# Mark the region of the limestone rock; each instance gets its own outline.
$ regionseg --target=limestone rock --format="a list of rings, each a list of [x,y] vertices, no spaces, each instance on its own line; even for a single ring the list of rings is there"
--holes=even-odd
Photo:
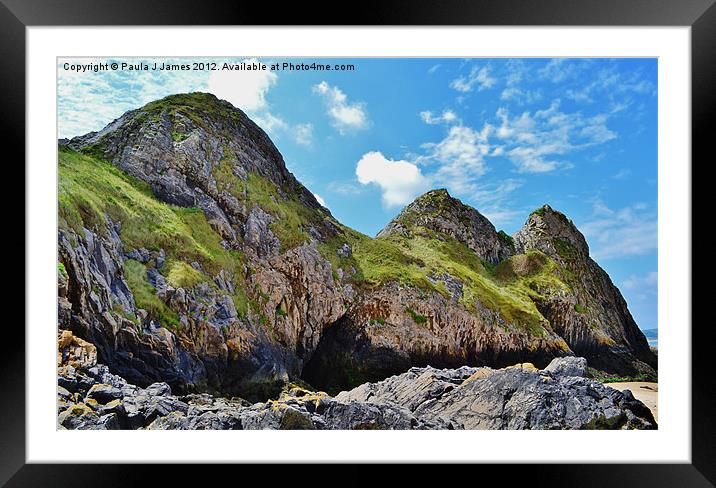
[[[587,359],[580,357],[564,357],[560,358],[556,358],[550,362],[550,364],[543,370],[549,373],[553,376],[562,376],[585,377],[587,373]]]
[[[154,399],[172,396],[167,392],[153,394],[154,383],[165,383],[174,395],[205,392],[242,396],[253,402],[275,397],[288,382],[302,378],[331,393],[405,372],[413,365],[431,364],[446,369],[465,365],[500,367],[529,362],[539,369],[558,356],[586,356],[591,367],[612,373],[655,375],[656,360],[635,324],[619,291],[591,258],[585,239],[567,218],[547,206],[535,212],[513,239],[496,229],[482,214],[441,190],[429,191],[403,210],[379,235],[377,262],[421,276],[412,283],[399,279],[365,280],[365,247],[352,231],[340,225],[292,175],[268,135],[238,109],[208,93],[173,95],[125,114],[102,129],[60,144],[110,162],[166,211],[198,217],[211,228],[193,236],[189,231],[158,247],[152,229],[132,229],[113,212],[58,230],[58,260],[65,271],[58,276],[58,322],[63,334],[58,360],[65,365],[58,384],[76,398],[63,398],[67,405],[83,400],[95,382],[126,389],[111,374],[148,391],[126,402],[114,393],[93,401],[122,402],[113,412],[122,427],[164,417],[158,413],[175,407],[187,420],[175,417],[173,426],[217,425],[225,420],[209,415],[196,425],[182,403],[173,406]],[[481,283],[460,274],[459,268],[482,273],[479,279],[496,278],[487,288],[504,290],[509,279],[528,276],[547,261],[556,268],[547,270],[567,283],[555,289],[532,282],[527,296],[480,296]],[[382,245],[405,236],[404,248],[418,237],[431,241],[430,253],[450,254],[452,261],[431,266],[420,256],[402,256],[399,246],[381,256]],[[259,412],[255,425],[273,425],[282,419]],[[231,252],[231,262],[202,259],[223,251]],[[379,415],[362,412],[368,425],[385,425]],[[196,249],[179,259],[177,250],[196,240]],[[129,236],[144,232],[149,238],[128,244]],[[324,424],[312,417],[316,429]]]
[[[492,223],[475,209],[464,204],[459,200],[454,198],[444,189],[430,191],[419,197],[409,205],[379,233],[377,237],[385,237],[395,232],[402,233],[410,233],[421,227],[437,232],[447,234],[470,248],[482,259],[491,263],[496,263],[513,254],[514,250],[500,239]]]
[[[566,367],[584,363],[561,359],[548,371],[536,371],[523,365],[500,370],[464,367],[456,369],[416,368],[376,383],[367,383],[333,397],[301,387],[288,388],[275,400],[253,404],[234,398],[215,397],[206,393],[174,396],[168,383],[156,383],[145,388],[138,387],[113,374],[103,364],[74,368],[65,363],[60,364],[60,374],[66,384],[73,384],[73,392],[63,387],[58,390],[58,426],[67,429],[228,430],[249,430],[266,429],[289,430],[529,429],[651,429],[657,426],[651,411],[628,391],[621,392],[583,377],[555,373],[558,365],[566,372]]]

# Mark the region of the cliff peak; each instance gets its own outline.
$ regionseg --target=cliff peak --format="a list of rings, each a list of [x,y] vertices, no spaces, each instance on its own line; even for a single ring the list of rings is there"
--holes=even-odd
[[[401,211],[377,236],[386,237],[396,233],[408,236],[413,232],[420,231],[421,228],[453,238],[465,245],[478,255],[481,259],[495,264],[513,253],[513,249],[511,243],[500,237],[493,224],[477,210],[456,198],[452,197],[446,189],[434,189],[418,197]]]
[[[114,120],[101,130],[60,142],[74,150],[111,163],[127,174],[148,184],[154,196],[162,202],[181,207],[198,207],[207,215],[213,227],[230,243],[241,237],[256,241],[260,254],[278,247],[277,241],[263,231],[261,238],[256,237],[255,229],[272,225],[282,248],[287,249],[314,237],[324,239],[335,233],[335,228],[325,217],[331,215],[288,170],[281,154],[265,132],[239,109],[209,93],[196,92],[172,95],[149,103]]]
[[[563,213],[554,209],[549,205],[545,204],[531,213],[522,228],[514,235],[515,245],[518,252],[524,252],[531,249],[537,249],[560,261],[571,260],[581,257],[589,257],[588,245],[583,235],[569,218]]]

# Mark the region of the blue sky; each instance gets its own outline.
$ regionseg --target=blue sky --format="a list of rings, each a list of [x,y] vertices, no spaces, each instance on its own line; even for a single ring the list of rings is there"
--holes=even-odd
[[[168,94],[207,90],[241,108],[269,133],[286,160],[287,166],[343,223],[372,236],[416,196],[432,188],[443,187],[487,216],[497,228],[512,233],[521,227],[531,210],[547,203],[569,216],[587,238],[592,255],[622,291],[640,328],[657,328],[657,60],[646,59],[260,59],[269,67],[273,62],[354,64],[353,71],[132,71],[78,72],[65,70],[63,65],[113,61],[108,59],[60,59],[58,65],[59,137],[70,137],[97,130],[125,112]],[[123,60],[136,63],[208,61],[185,59]],[[210,59],[209,61],[239,63],[245,59]]]

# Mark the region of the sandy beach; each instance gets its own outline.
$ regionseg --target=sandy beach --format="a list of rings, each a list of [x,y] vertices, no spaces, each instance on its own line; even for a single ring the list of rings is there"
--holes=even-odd
[[[650,409],[658,423],[658,383],[650,382],[617,382],[615,383],[609,383],[605,385],[621,391],[628,389],[631,391],[635,398],[641,401],[650,408]]]

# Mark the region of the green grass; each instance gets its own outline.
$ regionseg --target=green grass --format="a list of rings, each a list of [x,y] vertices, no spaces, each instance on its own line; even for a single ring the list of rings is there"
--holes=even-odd
[[[164,266],[169,269],[166,273],[167,282],[176,288],[191,288],[202,281],[206,281],[206,276],[183,261],[173,261]]]
[[[582,305],[578,303],[575,303],[574,308],[575,311],[579,313],[583,314],[587,312],[587,307]]]
[[[66,269],[63,263],[62,262],[58,262],[58,271],[59,275],[66,279],[68,276]]]
[[[641,374],[640,375],[630,376],[614,376],[600,379],[602,383],[632,382],[638,382],[653,381],[653,379],[647,375]]]
[[[236,158],[226,146],[221,163],[214,168],[213,174],[220,190],[227,191],[249,206],[257,205],[276,218],[270,228],[279,239],[283,250],[302,244],[308,239],[307,227],[327,219],[341,230],[338,234],[319,244],[320,250],[336,271],[339,266],[347,273],[351,268],[356,271],[347,279],[362,287],[374,287],[390,282],[448,295],[444,282],[433,283],[427,277],[448,273],[463,283],[462,305],[473,311],[476,302],[499,313],[507,323],[542,337],[544,320],[534,302],[549,294],[570,289],[563,279],[565,271],[541,252],[534,251],[508,259],[497,265],[484,262],[466,246],[456,240],[421,227],[414,227],[413,237],[408,239],[398,234],[374,239],[339,224],[322,211],[305,207],[289,189],[280,190],[271,181],[256,173],[249,173],[245,180],[234,175],[233,166]],[[211,278],[223,269],[233,281],[236,291],[232,298],[240,316],[245,317],[250,312],[261,316],[260,323],[267,324],[268,318],[262,312],[260,290],[246,290],[244,272],[245,258],[241,252],[225,250],[221,245],[222,238],[212,229],[201,209],[176,207],[157,201],[148,185],[125,174],[108,162],[61,147],[59,151],[59,227],[80,232],[83,226],[105,234],[108,218],[121,225],[120,236],[127,249],[144,247],[151,250],[165,249],[167,256],[162,272],[173,286],[191,287],[200,282],[214,283]],[[134,265],[133,285],[138,291],[142,308],[151,307],[152,312],[171,324],[175,317],[154,294],[143,273]],[[353,251],[351,257],[339,257],[336,251],[344,244],[349,244]],[[445,196],[438,192],[430,196],[438,207]],[[187,108],[205,98],[191,96],[186,102]],[[203,273],[188,265],[195,261],[200,264]],[[503,233],[500,237],[507,244],[509,236]],[[420,319],[416,313],[415,323],[426,323]],[[177,106],[159,104],[155,108]]]
[[[147,281],[147,270],[145,265],[135,260],[127,260],[124,264],[124,272],[126,281],[134,296],[136,306],[147,311],[150,317],[157,321],[163,326],[176,329],[179,325],[179,318],[176,312],[170,308],[156,296],[156,291],[152,285]]]
[[[175,132],[172,132],[171,136],[174,141],[177,142],[181,142],[185,140],[189,137],[187,134]]]
[[[549,205],[545,205],[531,212],[530,215],[537,215],[543,218],[548,211],[553,214],[557,216],[563,222],[567,224],[571,222],[563,213],[553,209]]]
[[[571,288],[564,278],[569,273],[540,251],[530,251],[526,254],[514,256],[496,265],[484,262],[468,247],[456,240],[421,227],[414,227],[411,239],[398,234],[373,239],[344,227],[343,232],[320,246],[322,253],[332,264],[334,268],[355,269],[357,273],[350,279],[360,286],[375,287],[390,282],[436,292],[448,297],[448,293],[442,280],[433,283],[427,278],[446,272],[463,283],[463,296],[459,302],[467,309],[474,311],[476,300],[486,307],[499,313],[506,322],[540,337],[546,335],[543,325],[546,321],[535,305],[535,301],[555,293],[570,292]],[[335,253],[344,243],[348,243],[353,250],[351,258],[340,257]]]
[[[427,321],[427,317],[416,312],[412,309],[410,307],[406,307],[405,311],[406,311],[417,324],[425,324]]]
[[[504,245],[513,250],[515,249],[514,240],[511,236],[501,229],[498,233],[498,237],[499,239]]]
[[[577,258],[579,253],[573,244],[568,240],[556,237],[552,241],[557,252],[562,259],[569,261],[573,260]]]
[[[216,97],[207,93],[195,92],[191,93],[172,95],[149,103],[137,111],[137,118],[148,117],[152,120],[157,120],[161,114],[165,113],[172,118],[179,112],[200,127],[205,127],[208,121],[240,120],[241,116],[237,110],[220,102]]]
[[[228,147],[223,147],[224,154],[219,164],[213,169],[212,173],[220,191],[227,191],[241,201],[246,202],[249,207],[258,206],[274,217],[274,221],[268,226],[281,243],[281,250],[284,251],[300,245],[309,240],[309,235],[306,229],[311,223],[316,223],[327,217],[322,211],[309,208],[300,203],[296,195],[282,195],[277,186],[265,177],[253,172],[249,173],[246,179],[242,180],[233,173],[233,166],[237,159]]]
[[[90,228],[102,235],[106,234],[107,216],[115,223],[121,223],[120,236],[127,250],[143,247],[152,250],[164,249],[169,261],[198,262],[207,273],[214,275],[222,269],[238,276],[243,259],[242,253],[224,249],[221,245],[222,238],[212,229],[200,209],[176,207],[158,201],[147,184],[125,174],[110,163],[71,150],[65,147],[59,147],[59,227],[67,230],[71,229],[81,234],[82,227]]]
[[[476,299],[485,307],[498,312],[506,322],[538,336],[544,336],[545,332],[542,325],[546,320],[535,306],[535,301],[551,293],[569,291],[569,286],[560,277],[565,273],[556,263],[539,251],[531,251],[524,255],[515,256],[495,266],[483,261],[465,245],[447,236],[439,236],[433,231],[423,228],[414,228],[413,236],[409,239],[397,234],[382,238],[373,239],[344,227],[343,233],[321,245],[322,252],[335,268],[342,267],[345,271],[353,267],[357,271],[352,280],[362,286],[374,287],[390,282],[436,292],[449,296],[443,282],[432,283],[427,277],[446,272],[463,282],[462,306],[474,311]],[[353,250],[352,257],[346,258],[337,256],[336,250],[346,242]]]
[[[164,249],[167,256],[162,272],[173,286],[191,287],[200,282],[206,282],[215,287],[211,278],[223,270],[234,284],[238,298],[237,310],[245,316],[250,301],[243,290],[245,286],[243,267],[245,260],[242,252],[224,249],[221,243],[222,239],[211,227],[201,209],[176,207],[157,201],[148,185],[124,173],[109,163],[64,147],[59,147],[59,196],[58,209],[59,225],[61,229],[72,230],[82,236],[82,227],[90,228],[102,235],[106,235],[108,219],[121,224],[120,237],[127,251],[143,247],[152,250]],[[162,307],[148,296],[149,289],[139,286],[141,282],[137,278],[136,265],[129,264],[135,267],[134,284],[142,297],[137,304],[142,308],[150,307],[154,313],[169,319],[166,323],[172,324],[176,317]],[[200,272],[190,266],[191,262],[198,262],[204,271]]]
[[[235,307],[240,318],[246,318],[248,313],[249,309],[258,309],[258,307],[247,295],[243,288],[239,287],[235,291],[234,295],[232,295],[232,299],[234,303]]]

